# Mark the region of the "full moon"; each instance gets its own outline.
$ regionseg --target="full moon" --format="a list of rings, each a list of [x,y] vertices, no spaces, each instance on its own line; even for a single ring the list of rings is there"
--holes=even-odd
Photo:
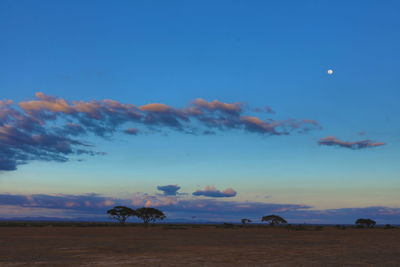
[[[330,75],[334,74],[333,73],[333,70],[331,69],[330,69],[326,72]]]

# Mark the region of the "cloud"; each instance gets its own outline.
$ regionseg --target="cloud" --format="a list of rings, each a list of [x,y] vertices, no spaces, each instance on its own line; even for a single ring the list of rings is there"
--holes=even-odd
[[[269,106],[265,106],[264,108],[265,112],[269,113],[270,114],[275,114],[275,112],[272,108],[272,107]]]
[[[9,125],[0,126],[0,171],[16,170],[17,165],[24,164],[32,160],[67,162],[69,155],[79,155],[83,154],[92,155],[102,154],[91,150],[90,149],[90,145],[81,141],[69,137],[64,135],[60,135],[53,131],[42,128],[30,131],[29,128],[23,128]]]
[[[260,112],[258,113],[264,112],[269,114],[273,114],[277,113],[273,110],[273,108],[269,106],[265,106],[264,108],[254,108],[253,111],[256,112]]]
[[[81,125],[74,123],[68,123],[60,130],[60,134],[70,135],[72,136],[76,136],[83,135],[87,133],[85,129]]]
[[[143,119],[143,123],[151,125],[159,125],[168,126],[173,128],[182,129],[183,125],[182,124],[189,121],[189,119],[185,113],[179,110],[164,104],[157,103],[153,103],[138,107],[141,111],[145,112]]]
[[[381,142],[374,142],[370,140],[364,140],[352,142],[344,141],[340,140],[333,136],[329,136],[319,140],[318,143],[320,145],[333,146],[337,146],[345,148],[347,148],[355,150],[367,148],[376,147],[385,145],[385,143]]]
[[[63,194],[58,194],[50,195],[44,194],[22,195],[0,194],[0,205],[17,206],[27,208],[37,208],[56,209],[75,210],[80,212],[89,214],[96,213],[96,211],[102,211],[114,205],[118,200],[108,197],[101,196],[96,194],[73,195]]]
[[[267,122],[263,121],[257,117],[249,116],[244,116],[240,117],[240,120],[243,124],[246,130],[251,132],[268,133],[276,135],[284,134],[288,134],[284,132],[279,133],[281,132],[276,131],[277,126],[279,126],[278,123],[271,121],[272,122]]]
[[[204,190],[198,190],[192,193],[192,195],[197,196],[216,197],[233,197],[237,195],[237,192],[231,188],[226,189],[222,191],[218,190],[213,186],[206,186]]]
[[[224,103],[217,100],[216,100],[209,102],[208,102],[203,99],[199,98],[195,100],[194,99],[193,104],[194,106],[199,108],[203,110],[212,111],[219,111],[227,113],[238,113],[242,111],[242,104],[240,103]]]
[[[200,98],[193,101],[187,106],[183,108],[178,108],[159,103],[154,103],[138,106],[131,104],[125,104],[114,100],[70,101],[38,92],[35,99],[15,103],[10,100],[0,101],[0,171],[9,171],[16,170],[19,165],[28,163],[34,160],[63,162],[69,161],[71,157],[84,154],[93,156],[106,154],[94,150],[90,143],[83,140],[87,137],[98,136],[110,140],[115,133],[120,132],[133,136],[144,130],[149,133],[154,133],[172,130],[187,134],[205,135],[216,134],[220,131],[236,130],[267,135],[287,135],[294,132],[306,132],[313,129],[320,129],[319,123],[312,120],[296,120],[292,119],[282,120],[263,119],[245,114],[249,111],[240,103],[225,103],[218,100],[208,101]]]
[[[164,195],[174,196],[177,195],[177,191],[182,187],[180,187],[177,185],[168,185],[164,186],[157,186],[157,189],[161,191],[163,191]]]
[[[130,135],[137,135],[139,132],[140,131],[136,128],[129,128],[125,130],[124,129],[124,133]]]

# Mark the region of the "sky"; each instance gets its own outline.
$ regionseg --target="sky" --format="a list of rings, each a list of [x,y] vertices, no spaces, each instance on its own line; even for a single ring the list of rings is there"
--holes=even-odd
[[[267,214],[277,214],[292,222],[327,223],[352,223],[359,217],[369,217],[380,223],[400,223],[400,152],[400,120],[398,63],[400,59],[400,2],[394,1],[238,1],[49,1],[2,0],[0,4],[0,218],[33,218],[107,220],[106,210],[116,205],[157,207],[165,212],[169,220],[236,221],[246,217],[256,220]]]

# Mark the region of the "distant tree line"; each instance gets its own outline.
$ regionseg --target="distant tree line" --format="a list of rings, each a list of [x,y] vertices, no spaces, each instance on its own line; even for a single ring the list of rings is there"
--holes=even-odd
[[[270,226],[273,226],[283,224],[287,224],[287,221],[283,218],[277,215],[266,215],[268,216],[264,216],[261,218],[261,222],[268,222]],[[355,221],[355,225],[359,228],[373,228],[376,224],[377,223],[373,220],[368,218],[369,219],[360,218]],[[242,224],[245,225],[252,222],[250,219],[244,218],[240,220]],[[391,225],[386,225],[385,228],[391,228]]]
[[[145,225],[147,225],[158,220],[162,220],[166,218],[165,214],[161,211],[155,208],[149,207],[145,207],[134,209],[124,206],[115,206],[115,207],[107,211],[107,214],[113,219],[117,221],[122,225],[124,225],[129,217],[136,217],[142,220]],[[262,216],[261,222],[267,222],[271,226],[279,225],[288,223],[285,219],[280,216],[271,214],[273,215]],[[375,220],[369,219],[360,218],[355,221],[356,226],[360,228],[373,228],[376,224]],[[253,221],[244,217],[240,222],[244,225],[248,224]]]

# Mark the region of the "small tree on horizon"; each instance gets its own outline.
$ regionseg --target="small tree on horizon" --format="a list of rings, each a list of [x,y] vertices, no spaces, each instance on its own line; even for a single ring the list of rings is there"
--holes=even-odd
[[[243,218],[242,220],[241,218],[241,223],[244,224],[244,225],[252,222],[250,219]]]
[[[128,207],[122,206],[115,206],[115,207],[107,211],[107,214],[113,219],[118,221],[121,225],[125,225],[126,220],[130,217],[133,216],[137,215],[136,214],[135,210],[132,209]]]
[[[357,219],[355,223],[358,226],[362,227],[373,228],[376,224],[376,222],[375,221],[368,218],[369,219],[365,219],[362,218],[358,219]]]
[[[149,223],[154,222],[157,220],[162,220],[166,218],[165,214],[161,211],[157,209],[149,207],[145,207],[137,209],[136,208],[136,212],[135,216],[143,220],[143,223],[147,226]]]
[[[287,222],[286,220],[281,217],[277,215],[269,215],[267,216],[263,216],[261,219],[262,222],[266,221],[267,223],[268,221],[271,226],[282,224],[286,224]]]

